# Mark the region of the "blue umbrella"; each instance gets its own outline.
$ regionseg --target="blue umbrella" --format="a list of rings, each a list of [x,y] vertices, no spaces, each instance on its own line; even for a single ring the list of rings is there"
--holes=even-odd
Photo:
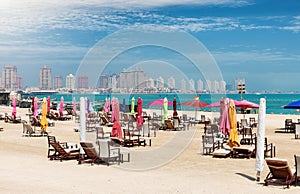
[[[125,112],[126,110],[125,98],[123,98],[122,108],[122,112]]]
[[[296,101],[282,107],[285,109],[300,109],[300,100],[298,101]]]

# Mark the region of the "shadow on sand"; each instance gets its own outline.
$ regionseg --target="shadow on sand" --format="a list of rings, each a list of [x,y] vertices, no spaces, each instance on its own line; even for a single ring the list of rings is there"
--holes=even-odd
[[[248,175],[241,173],[234,173],[236,174],[248,179],[248,180],[252,181],[256,181],[256,178],[254,177],[252,177]]]

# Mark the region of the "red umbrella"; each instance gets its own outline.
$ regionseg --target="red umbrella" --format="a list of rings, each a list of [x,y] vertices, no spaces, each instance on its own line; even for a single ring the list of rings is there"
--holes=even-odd
[[[177,117],[178,115],[177,111],[176,110],[177,104],[176,99],[174,96],[173,105],[173,117]]]
[[[205,107],[206,106],[210,104],[200,101],[198,96],[196,96],[194,100],[186,102],[179,104],[182,106],[189,106],[197,108]]]
[[[142,107],[142,98],[138,98],[138,101],[137,114],[138,112],[137,117],[137,121],[136,119],[137,125],[137,129],[140,130],[142,129],[143,123]]]
[[[164,104],[164,99],[159,99],[155,100],[151,102],[150,102],[145,106],[163,106]],[[173,102],[169,101],[168,102],[168,106],[172,106],[173,104]]]
[[[194,107],[195,109],[195,121],[197,118],[197,108],[199,108],[207,106],[208,104],[204,102],[200,101],[198,96],[195,96],[194,100],[182,103],[181,102],[181,106],[187,106]]]
[[[117,98],[113,98],[112,101],[114,112],[113,121],[114,123],[112,129],[111,135],[114,137],[122,138],[122,131],[119,121],[120,117],[119,119],[119,110],[120,112],[119,106],[119,102]]]
[[[48,96],[47,101],[47,115],[50,111],[50,96]]]

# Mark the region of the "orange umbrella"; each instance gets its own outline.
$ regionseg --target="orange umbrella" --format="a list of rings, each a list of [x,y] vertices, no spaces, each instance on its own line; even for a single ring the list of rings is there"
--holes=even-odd
[[[240,143],[238,135],[237,126],[236,111],[234,101],[232,99],[229,101],[228,118],[229,116],[230,129],[229,146],[231,147],[231,151],[232,150],[234,146],[240,146]]]
[[[47,102],[45,97],[43,98],[42,109],[42,117],[40,122],[41,126],[41,130],[43,134],[44,133],[46,132],[46,128],[48,127],[48,121],[46,117],[47,113]]]

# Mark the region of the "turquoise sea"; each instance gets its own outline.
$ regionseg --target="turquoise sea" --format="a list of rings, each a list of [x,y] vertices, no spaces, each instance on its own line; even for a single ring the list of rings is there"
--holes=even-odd
[[[71,102],[75,96],[77,102],[79,102],[81,97],[87,97],[92,102],[96,104],[104,104],[106,98],[110,98],[115,97],[119,99],[121,105],[124,97],[126,104],[131,104],[131,98],[135,97],[136,101],[140,96],[143,100],[143,106],[146,107],[146,104],[154,100],[161,98],[167,97],[169,101],[173,101],[175,96],[178,104],[182,102],[193,100],[196,94],[188,94],[166,93],[159,93],[157,94],[56,94],[50,95],[51,99],[56,99],[57,103],[63,95],[65,102]],[[283,109],[282,106],[294,101],[300,100],[300,94],[243,94],[242,99],[259,104],[260,98],[265,98],[267,103],[267,110],[266,110],[268,114],[272,113],[277,114],[300,114],[300,113],[293,109]],[[219,101],[221,97],[225,96],[236,100],[240,100],[240,94],[198,94],[200,100],[207,103],[211,103]],[[187,107],[181,107],[179,104],[177,107],[178,110],[193,110],[193,108]],[[201,109],[207,111],[212,109],[206,108]],[[37,98],[48,97],[41,95]],[[160,107],[150,107],[155,108],[160,109]],[[257,110],[252,110],[253,113]],[[215,110],[219,110],[216,107]]]

